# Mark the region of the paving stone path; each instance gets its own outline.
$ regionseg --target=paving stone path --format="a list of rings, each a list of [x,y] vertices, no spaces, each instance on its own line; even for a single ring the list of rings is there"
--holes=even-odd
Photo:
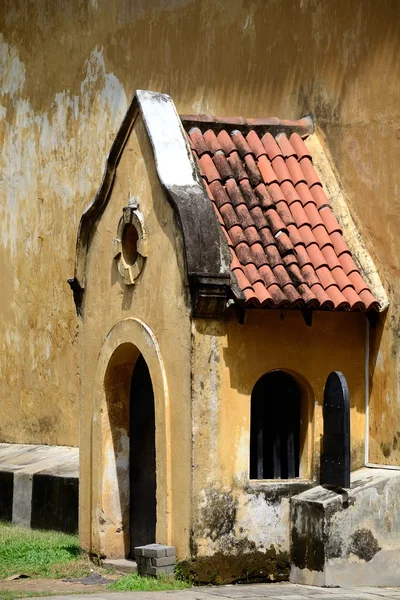
[[[69,596],[53,596],[34,599],[37,600],[143,600],[226,600],[260,600],[264,598],[268,600],[367,600],[400,599],[400,588],[376,588],[370,587],[348,588],[320,588],[309,586],[303,586],[286,583],[272,584],[235,585],[216,587],[200,587],[177,591],[149,592],[103,592],[95,594],[89,594]]]

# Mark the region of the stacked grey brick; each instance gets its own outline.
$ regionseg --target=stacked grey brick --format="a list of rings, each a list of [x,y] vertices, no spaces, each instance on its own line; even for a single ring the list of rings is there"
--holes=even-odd
[[[151,544],[143,546],[135,547],[134,552],[137,565],[137,572],[142,575],[159,576],[159,575],[172,574],[176,563],[176,553],[175,548],[176,547],[158,544]]]

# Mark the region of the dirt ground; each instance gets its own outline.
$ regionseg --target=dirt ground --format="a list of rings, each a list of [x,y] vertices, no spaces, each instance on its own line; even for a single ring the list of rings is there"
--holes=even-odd
[[[60,580],[62,579],[41,579],[25,578],[11,581],[3,580],[0,581],[0,594],[2,591],[19,592],[17,593],[25,592],[32,593],[43,592],[43,595],[56,594],[87,593],[96,593],[102,591],[106,591],[106,586],[97,584],[90,585]],[[114,574],[110,575],[108,573],[104,575],[107,579],[111,579],[115,580],[120,578],[122,574]]]

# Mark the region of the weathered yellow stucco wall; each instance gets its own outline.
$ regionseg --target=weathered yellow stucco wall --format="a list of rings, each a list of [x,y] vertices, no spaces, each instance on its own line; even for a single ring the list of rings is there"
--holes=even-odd
[[[322,408],[324,385],[330,372],[336,370],[342,371],[348,383],[351,408],[351,469],[354,470],[364,465],[365,403],[364,369],[365,349],[365,320],[364,315],[320,313],[314,316],[312,327],[307,326],[299,312],[247,310],[244,325],[239,324],[234,312],[228,320],[219,323],[195,320],[192,327],[194,344],[193,351],[192,399],[194,448],[193,453],[193,535],[198,554],[207,556],[216,552],[235,553],[242,542],[242,552],[273,546],[280,551],[289,551],[289,496],[299,492],[298,483],[249,481],[250,446],[250,400],[253,387],[262,375],[276,369],[286,370],[295,377],[304,390],[302,402],[308,402],[308,423],[302,425],[307,431],[307,438],[301,451],[300,478],[318,480],[322,430]],[[233,508],[230,530],[217,535],[218,527],[225,527],[229,520],[219,506],[224,503]]]
[[[185,288],[181,234],[173,212],[158,182],[151,148],[142,121],[138,116],[122,155],[108,204],[99,222],[88,252],[86,288],[80,334],[81,382],[80,506],[80,542],[85,549],[109,556],[126,556],[129,552],[129,419],[136,417],[130,413],[130,383],[136,358],[140,351],[148,365],[155,397],[157,494],[157,542],[174,544],[183,556],[188,552],[190,517],[191,424],[190,405],[190,325],[188,297]],[[125,287],[118,272],[113,243],[123,208],[131,197],[137,197],[148,241],[148,256],[135,285]]]
[[[133,91],[138,88],[169,92],[181,112],[203,112],[225,115],[297,117],[312,110],[330,151],[352,213],[372,255],[390,297],[391,307],[371,336],[371,426],[370,461],[393,464],[400,460],[399,353],[399,176],[400,94],[399,32],[400,4],[395,0],[336,0],[332,2],[316,0],[234,0],[218,2],[211,0],[114,0],[40,0],[4,0],[0,6],[0,212],[0,281],[2,292],[0,330],[2,349],[0,358],[1,440],[78,445],[78,388],[76,322],[71,294],[65,280],[72,275],[76,231],[80,215],[100,185],[105,158]]]

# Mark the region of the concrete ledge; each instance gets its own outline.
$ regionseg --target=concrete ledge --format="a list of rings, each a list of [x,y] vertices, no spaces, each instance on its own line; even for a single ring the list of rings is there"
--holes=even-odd
[[[79,452],[78,448],[69,447],[0,443],[0,486],[2,492],[0,496],[0,518],[23,526],[44,529],[52,529],[68,532],[76,532],[78,528],[79,461]]]
[[[400,586],[400,471],[364,468],[352,473],[350,490],[334,490],[319,486],[291,498],[291,546],[292,564],[290,578],[290,582],[320,586]]]
[[[313,571],[292,566],[289,580],[293,583],[323,587],[360,587],[373,584],[368,583],[373,580],[375,587],[398,587],[400,583],[399,567],[400,563],[400,551],[382,550],[376,554],[374,558],[369,562],[360,562],[336,560],[329,561],[321,572]]]

